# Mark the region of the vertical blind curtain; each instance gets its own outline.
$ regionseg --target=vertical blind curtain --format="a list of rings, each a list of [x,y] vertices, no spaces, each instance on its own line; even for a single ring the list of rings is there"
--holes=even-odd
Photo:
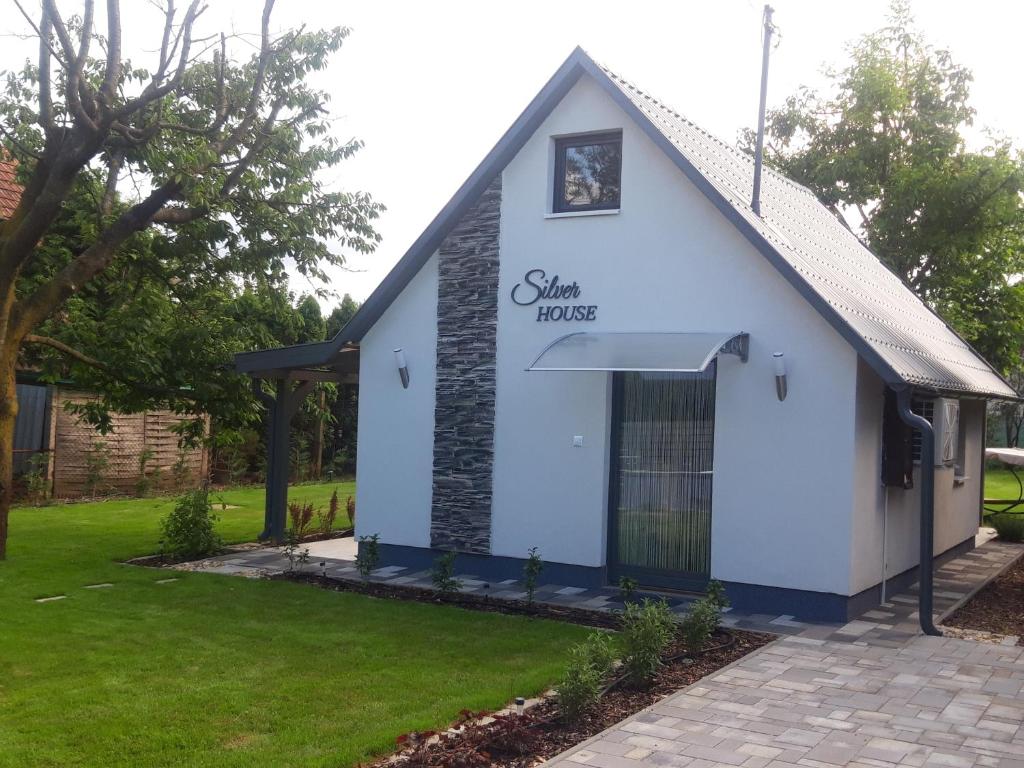
[[[702,373],[625,372],[616,374],[619,398],[616,521],[617,562],[629,568],[701,575],[709,573],[715,389],[715,365]]]

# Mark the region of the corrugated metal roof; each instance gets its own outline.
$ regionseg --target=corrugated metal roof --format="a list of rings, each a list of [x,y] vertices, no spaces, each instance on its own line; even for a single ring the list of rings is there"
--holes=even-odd
[[[600,67],[612,82],[734,209],[792,268],[903,382],[946,392],[1011,397],[1017,394],[989,365],[850,232],[817,198],[811,191],[767,167],[762,175],[761,218],[749,208],[753,181],[753,159],[745,153],[721,141],[604,67]]]
[[[21,194],[21,188],[15,179],[16,165],[14,161],[0,158],[0,220],[8,219],[15,211],[19,202]]]

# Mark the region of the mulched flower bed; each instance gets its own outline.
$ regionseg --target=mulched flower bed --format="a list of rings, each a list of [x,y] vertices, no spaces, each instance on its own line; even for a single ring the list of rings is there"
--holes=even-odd
[[[722,668],[773,640],[771,635],[733,630],[720,630],[709,642],[704,651],[694,656],[683,655],[665,663],[651,686],[641,690],[618,686],[607,691],[598,703],[578,722],[569,723],[561,719],[556,701],[550,698],[525,711],[523,715],[501,714],[486,719],[485,713],[464,712],[455,732],[408,734],[397,739],[402,752],[378,760],[373,766],[404,766],[410,768],[475,768],[486,766],[501,768],[528,768],[539,764],[601,732],[640,710]],[[668,653],[669,658],[686,650],[678,646]]]
[[[1016,635],[1024,639],[1024,557],[983,588],[969,601],[943,622],[944,625],[982,631],[999,635]],[[1018,645],[1024,644],[1019,640]]]

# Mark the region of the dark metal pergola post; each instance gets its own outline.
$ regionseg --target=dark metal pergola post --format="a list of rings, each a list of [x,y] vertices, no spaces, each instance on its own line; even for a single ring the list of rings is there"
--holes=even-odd
[[[274,397],[263,391],[258,379],[253,380],[254,392],[267,408],[268,417],[265,520],[264,531],[259,535],[260,540],[284,541],[287,524],[287,500],[290,457],[290,423],[294,414],[314,385],[315,381],[305,381],[293,390],[290,380],[277,377]]]

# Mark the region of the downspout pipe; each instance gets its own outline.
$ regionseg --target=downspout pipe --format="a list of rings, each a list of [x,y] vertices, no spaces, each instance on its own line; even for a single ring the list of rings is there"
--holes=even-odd
[[[924,634],[934,636],[942,636],[941,632],[935,627],[933,619],[933,562],[934,540],[934,488],[935,484],[934,461],[934,446],[935,440],[933,426],[929,421],[911,410],[911,388],[905,388],[897,391],[897,406],[900,417],[904,423],[919,431],[921,436],[920,490],[920,543],[919,566],[919,623]]]

